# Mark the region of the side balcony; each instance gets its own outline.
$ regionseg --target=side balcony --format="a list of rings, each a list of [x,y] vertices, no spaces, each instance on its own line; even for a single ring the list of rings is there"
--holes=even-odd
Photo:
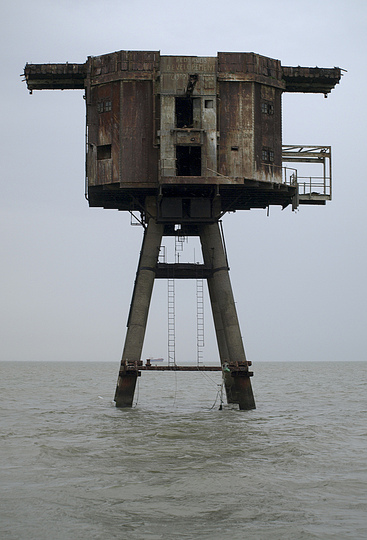
[[[290,185],[298,184],[298,204],[304,204],[323,205],[332,198],[331,150],[330,146],[283,145],[282,150],[283,176],[283,183]],[[283,166],[286,164],[292,164],[292,167]]]

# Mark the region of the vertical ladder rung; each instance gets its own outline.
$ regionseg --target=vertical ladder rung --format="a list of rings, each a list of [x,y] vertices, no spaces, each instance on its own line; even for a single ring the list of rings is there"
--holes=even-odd
[[[168,281],[168,365],[173,367],[176,363],[175,358],[175,284],[174,279],[169,278]]]
[[[196,278],[196,294],[197,322],[197,366],[202,365],[203,361],[203,353],[202,349],[204,346],[204,309],[203,286],[203,278]]]

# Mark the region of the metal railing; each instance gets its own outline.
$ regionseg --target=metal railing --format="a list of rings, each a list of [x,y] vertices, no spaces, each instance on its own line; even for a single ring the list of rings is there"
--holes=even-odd
[[[321,165],[322,169],[322,176],[309,175],[305,176],[301,174],[295,169],[296,173],[295,179],[298,186],[299,197],[304,200],[309,199],[318,199],[327,200],[331,199],[332,192],[331,171],[331,146],[326,146],[284,145],[282,148],[282,163],[315,164]],[[290,173],[289,181],[285,175],[284,183],[289,184],[292,176]],[[287,166],[282,168],[288,170]]]
[[[299,195],[315,195],[326,196],[331,197],[331,188],[330,183],[328,178],[320,177],[316,177],[312,176],[308,177],[300,176],[302,177],[298,177],[298,185]]]
[[[293,168],[286,167],[282,167],[282,183],[288,185],[293,186],[297,185],[297,169]]]

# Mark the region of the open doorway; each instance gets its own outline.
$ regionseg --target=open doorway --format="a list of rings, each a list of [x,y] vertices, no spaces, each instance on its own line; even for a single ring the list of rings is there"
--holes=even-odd
[[[176,146],[176,176],[201,176],[201,146]]]
[[[192,128],[194,120],[193,109],[193,98],[189,97],[176,97],[176,128]]]

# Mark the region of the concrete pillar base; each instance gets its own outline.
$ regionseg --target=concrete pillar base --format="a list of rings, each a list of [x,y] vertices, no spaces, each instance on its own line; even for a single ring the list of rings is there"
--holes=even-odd
[[[225,390],[228,404],[238,404],[240,410],[248,410],[255,409],[256,407],[250,379],[248,372],[244,372],[234,372],[228,373],[224,372],[223,375]]]
[[[122,408],[131,408],[133,404],[133,400],[136,386],[137,378],[141,373],[137,371],[128,371],[124,373],[120,373],[118,378],[116,390],[114,399],[117,407]]]

